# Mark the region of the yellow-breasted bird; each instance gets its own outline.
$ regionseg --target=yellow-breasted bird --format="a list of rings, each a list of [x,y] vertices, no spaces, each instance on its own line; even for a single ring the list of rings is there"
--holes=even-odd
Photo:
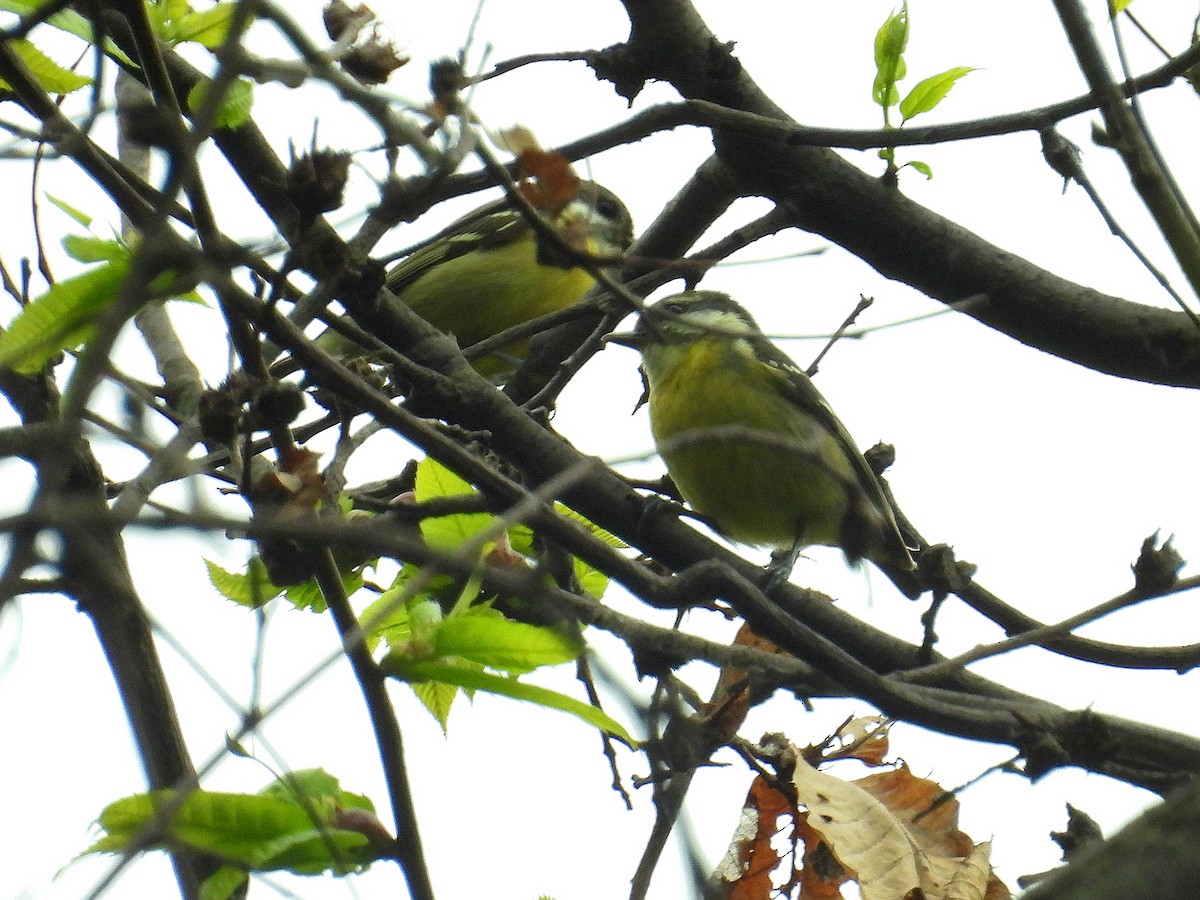
[[[634,331],[609,335],[606,340],[640,350],[652,431],[657,449],[682,497],[723,535],[739,543],[788,549],[784,578],[801,547],[816,544],[841,547],[852,564],[865,557],[890,570],[911,570],[915,566],[878,480],[840,421],[803,371],[765,336],[749,313],[725,293],[700,290],[671,295],[644,310]]]
[[[398,297],[437,329],[455,336],[463,349],[531,319],[574,305],[596,283],[591,273],[547,241],[541,241],[524,214],[505,199],[482,207],[457,220],[390,270],[385,283]],[[573,196],[544,213],[551,228],[575,251],[600,257],[620,255],[631,245],[634,230],[628,209],[612,191],[592,181],[581,181]],[[527,341],[520,341],[472,362],[477,370],[489,377],[511,374],[528,352]],[[321,337],[325,348],[344,354],[343,341]]]

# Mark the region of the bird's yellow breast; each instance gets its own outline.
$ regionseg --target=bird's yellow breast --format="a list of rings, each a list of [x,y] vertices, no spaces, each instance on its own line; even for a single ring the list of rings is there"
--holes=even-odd
[[[804,542],[837,545],[846,502],[845,481],[853,477],[850,466],[834,437],[781,392],[776,374],[756,358],[746,342],[702,338],[686,344],[655,347],[645,361],[651,388],[649,404],[653,434],[668,470],[684,498],[730,539],[759,546],[788,546],[798,539]],[[836,471],[827,468],[831,459]]]

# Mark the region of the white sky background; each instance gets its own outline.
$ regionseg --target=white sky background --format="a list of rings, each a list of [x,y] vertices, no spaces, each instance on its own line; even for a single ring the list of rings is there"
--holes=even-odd
[[[1141,539],[1159,527],[1186,557],[1198,552],[1195,394],[1102,376],[1032,351],[961,316],[950,315],[839,344],[823,363],[817,383],[862,446],[887,439],[899,453],[889,477],[899,503],[930,540],[951,542],[990,590],[1046,622],[1060,619],[1126,590]],[[623,897],[653,817],[649,793],[638,791],[633,814],[613,795],[596,734],[571,719],[486,696],[453,711],[448,738],[400,685],[396,689],[428,861],[440,898]],[[8,848],[0,895],[74,899],[91,890],[110,862],[89,859],[50,879],[89,840],[88,825],[107,802],[145,787],[122,714],[88,621],[60,597],[32,597],[0,621],[0,651],[16,655],[0,674],[0,721],[4,721],[0,846]],[[933,166],[933,181],[905,169],[900,182],[906,194],[1015,253],[1093,288],[1159,306],[1170,301],[1106,228],[1077,186],[1066,191],[1041,159],[1036,135],[1029,134],[898,151]],[[845,4],[711,0],[698,4],[719,39],[737,41],[737,56],[774,99],[803,124],[874,129],[880,113],[870,100],[873,34],[893,6],[882,0]],[[927,121],[955,121],[1026,109],[1079,95],[1084,85],[1049,4],[1018,0],[999,11],[946,0],[912,0],[908,83],[956,65],[978,66]],[[132,540],[130,565],[153,613],[234,697],[248,698],[254,617],[216,598],[204,578],[202,555],[236,568],[249,549],[221,538],[173,535]],[[704,285],[732,291],[772,334],[823,333],[837,326],[863,293],[877,300],[859,324],[880,324],[942,308],[833,247],[825,255],[717,269]],[[994,775],[962,794],[962,828],[976,840],[994,839],[994,862],[1005,881],[1053,866],[1059,853],[1046,834],[1065,825],[1064,801],[1083,807],[1110,830],[1154,798],[1104,778],[1063,770],[1032,786],[1015,775]],[[1030,650],[977,666],[977,671],[1059,703],[1194,731],[1196,675],[1107,671]],[[374,800],[387,823],[386,794],[357,688],[339,664],[264,728],[291,768],[322,766]],[[488,125],[527,124],[548,147],[620,121],[625,103],[577,62],[527,68],[479,87],[474,106]],[[645,414],[628,417],[639,391],[634,354],[612,347],[591,362],[563,395],[554,426],[586,452],[613,458],[649,451]],[[478,39],[493,43],[491,62],[526,53],[608,46],[626,37],[627,24],[617,3],[491,2],[484,10]],[[619,191],[643,228],[712,148],[705,131],[682,128],[594,158],[593,177]],[[317,111],[322,143],[357,151],[378,140],[373,128],[320,87],[299,93],[259,89],[253,116],[280,148],[307,145]],[[435,6],[375,4],[412,63],[388,84],[398,96],[425,98],[428,61],[460,48],[475,4],[448,0]],[[877,573],[869,580],[845,570],[836,551],[816,550],[796,568],[795,581],[825,590],[865,620],[915,641],[923,606],[902,600]],[[1185,290],[1114,154],[1088,143],[1090,114],[1063,124],[1105,198],[1145,251]],[[330,621],[282,609],[270,620],[265,697],[275,697],[337,646]],[[968,744],[898,725],[892,749],[920,774],[951,788],[1010,755],[1007,748]],[[162,649],[194,758],[207,760],[239,721],[185,661]],[[750,776],[724,752],[728,767],[701,772],[692,789],[691,822],[714,862],[723,853]],[[1198,98],[1183,84],[1145,98],[1150,122],[1185,192],[1198,199],[1193,151]],[[1086,629],[1090,636],[1139,645],[1195,641],[1198,622],[1185,597],[1151,602]],[[863,703],[819,701],[813,714],[782,698],[754,711],[742,734],[783,731],[799,743],[819,742],[848,715],[873,712]],[[36,246],[28,227],[28,165],[0,167],[6,210],[2,258],[10,268]],[[951,598],[939,621],[943,652],[954,653],[1003,636]],[[225,355],[217,311],[179,306],[173,314],[189,340],[209,335],[205,374],[214,385],[224,375]],[[1141,0],[1133,8],[1174,53],[1186,47],[1194,13],[1183,4]],[[215,194],[221,226],[250,240],[266,233],[236,182],[221,173]],[[164,858],[153,856],[130,867],[107,897],[169,896],[175,887]],[[105,220],[108,208],[67,162],[46,166],[42,188]],[[258,790],[270,776],[250,761],[226,760],[205,783],[211,789]],[[400,468],[407,450],[386,438],[359,458],[350,475],[366,480]],[[468,197],[389,237],[379,252],[402,248],[479,201]],[[824,246],[819,238],[791,231],[749,249],[739,259],[760,259]],[[383,865],[355,882],[361,897],[404,896],[395,866]],[[301,897],[354,896],[336,879],[280,879]],[[143,465],[139,456],[99,439],[111,476],[130,477]],[[346,214],[366,208],[374,197],[366,171],[356,170]],[[1140,37],[1126,39],[1135,73],[1163,62]],[[289,7],[310,32],[318,35],[320,3],[304,0]],[[680,877],[668,857],[651,896],[675,896]],[[737,206],[712,236],[763,211],[749,200]],[[265,55],[287,53],[268,25],[253,32]],[[807,364],[822,344],[806,340],[782,345]],[[634,107],[676,99],[668,88],[653,84]],[[74,227],[48,206],[43,225],[54,236]],[[625,778],[646,772],[642,758],[626,753],[620,762]],[[27,468],[5,466],[10,493],[29,481]],[[574,692],[568,666],[540,682]],[[733,632],[696,614],[688,625],[728,637]],[[871,173],[883,169],[873,152],[846,155]],[[145,367],[144,354],[129,340],[128,368]],[[703,692],[714,674],[687,670]],[[605,635],[592,635],[596,648],[620,651]],[[629,473],[658,474],[652,458]],[[612,591],[608,601],[645,615]],[[71,271],[53,245],[59,276]],[[215,148],[203,160],[222,171]],[[629,675],[625,655],[608,654]]]

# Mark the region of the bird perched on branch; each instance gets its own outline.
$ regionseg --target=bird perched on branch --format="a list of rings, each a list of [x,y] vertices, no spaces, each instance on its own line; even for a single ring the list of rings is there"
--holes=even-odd
[[[453,223],[390,270],[385,282],[394,294],[433,326],[455,337],[464,349],[518,325],[577,303],[596,281],[584,265],[586,257],[601,258],[621,255],[632,243],[633,227],[629,210],[613,192],[595,182],[575,180],[568,191],[534,191],[526,196],[562,244],[537,233],[526,213],[506,199],[483,206]],[[472,362],[478,372],[498,380],[515,370],[528,351],[527,339],[514,342]],[[346,341],[327,332],[320,340],[326,349],[346,357]]]
[[[606,340],[640,350],[654,441],[681,496],[720,533],[736,542],[788,551],[777,563],[776,576],[786,578],[801,548],[815,544],[841,547],[851,564],[868,558],[890,572],[910,572],[915,566],[878,479],[839,420],[804,372],[765,336],[749,313],[727,294],[703,290],[676,294],[644,309],[633,332],[612,334]],[[916,587],[907,583],[899,586],[911,595]]]

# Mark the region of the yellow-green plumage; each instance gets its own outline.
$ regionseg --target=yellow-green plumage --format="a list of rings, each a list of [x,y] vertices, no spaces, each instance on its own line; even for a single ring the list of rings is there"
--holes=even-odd
[[[388,272],[387,284],[397,297],[441,331],[454,335],[464,349],[510,328],[577,303],[596,282],[590,273],[574,259],[561,259],[561,249],[541,245],[533,228],[520,211],[503,202],[479,209],[455,223]],[[620,255],[632,242],[632,220],[624,204],[611,191],[586,180],[580,185],[577,196],[546,221],[572,251],[596,257]],[[474,362],[475,369],[489,376],[512,370],[528,352],[528,341],[518,341]]]
[[[398,292],[398,297],[437,329],[455,336],[461,346],[465,348],[529,320],[567,307],[579,301],[596,282],[584,268],[564,268],[537,264],[537,244],[532,229],[524,229],[522,236],[506,244],[493,248],[482,248],[434,266],[412,283]],[[494,355],[474,361],[476,368],[488,375],[507,367],[503,356]],[[504,356],[520,358],[527,354],[527,340],[505,347]]]
[[[765,337],[750,315],[727,295],[711,291],[693,291],[668,297],[644,311],[635,332],[608,337],[642,352],[652,430],[658,450],[683,498],[728,538],[746,544],[794,549],[811,544],[840,546],[852,562],[864,557],[895,568],[910,569],[914,566],[878,480],[844,428],[806,375]]]
[[[777,377],[730,341],[702,339],[683,347],[664,347],[663,354],[687,354],[686,362],[667,359],[652,378],[649,403],[653,436],[675,484],[694,509],[714,522],[727,537],[749,545],[787,547],[798,539],[805,544],[839,544],[838,528],[846,505],[845,483],[854,476],[851,466],[833,436],[813,422],[798,415],[776,385]]]

